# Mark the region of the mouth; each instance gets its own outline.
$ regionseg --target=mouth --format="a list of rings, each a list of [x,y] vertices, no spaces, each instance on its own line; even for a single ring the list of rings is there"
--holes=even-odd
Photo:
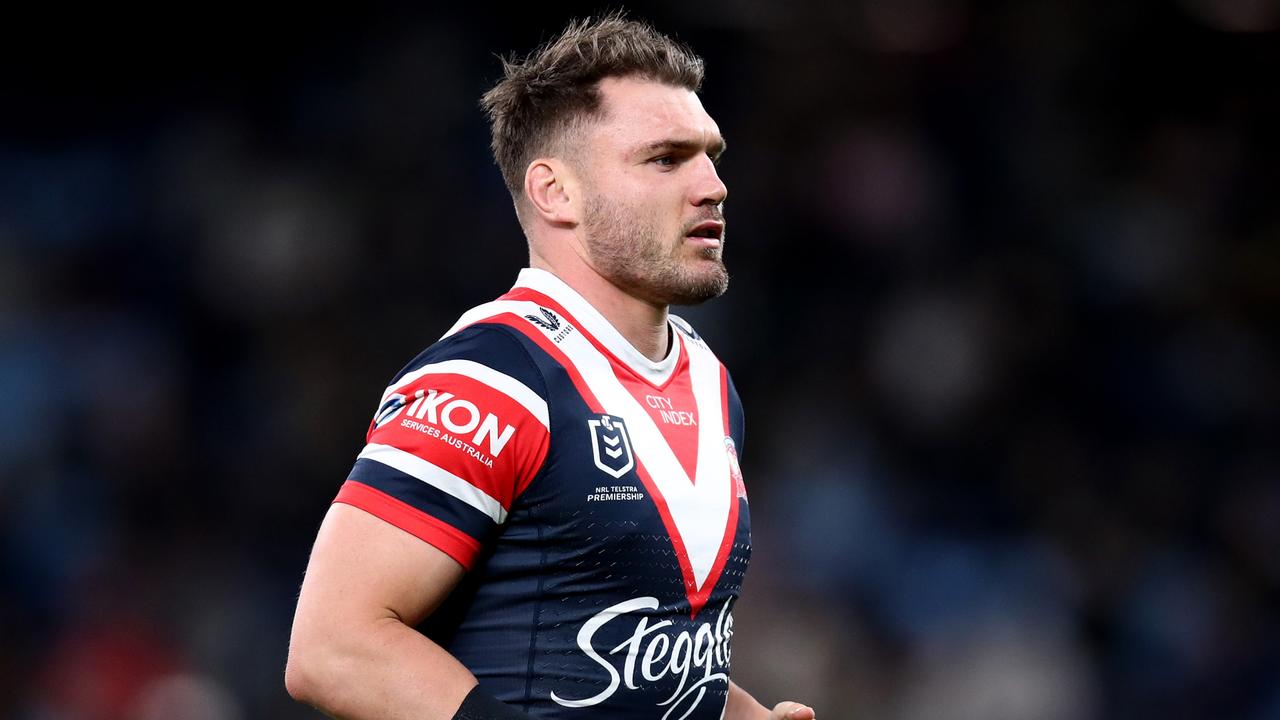
[[[685,237],[696,244],[708,247],[720,247],[723,241],[725,224],[721,221],[709,220],[697,224],[687,232]]]

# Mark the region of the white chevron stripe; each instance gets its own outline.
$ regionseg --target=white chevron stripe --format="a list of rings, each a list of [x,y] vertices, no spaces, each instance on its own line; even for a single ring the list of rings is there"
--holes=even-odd
[[[689,355],[699,421],[697,484],[693,483],[649,414],[616,377],[608,359],[580,331],[564,334],[557,345],[579,372],[606,412],[623,418],[629,430],[633,451],[644,465],[666,503],[687,552],[696,583],[700,589],[707,580],[723,541],[733,496],[723,441],[728,429],[724,428],[718,359],[710,352],[676,332],[675,336]],[[481,320],[503,313],[540,316],[538,304],[527,301],[497,300],[474,308],[463,315],[445,337]],[[555,294],[545,287],[535,288],[569,308],[586,301],[566,287]],[[553,331],[530,324],[531,329],[551,337],[562,335],[563,328]],[[528,286],[526,269],[516,285]]]
[[[669,379],[679,363],[681,348],[676,344],[664,359],[654,362],[637,350],[595,307],[558,277],[547,271],[534,268],[521,269],[516,285],[538,291],[556,300],[575,318],[582,327],[619,359],[647,380],[655,385],[662,385]]]
[[[721,365],[717,357],[707,348],[692,340],[682,339],[688,353],[692,388],[699,415],[698,455],[695,473],[699,484],[710,481],[716,487],[712,492],[721,494],[713,497],[725,500],[725,516],[716,515],[718,524],[708,523],[707,532],[714,531],[716,550],[712,557],[713,564],[725,532],[736,533],[736,528],[726,528],[730,503],[736,502],[736,493],[730,491],[731,477],[725,439],[729,434],[729,428],[725,426],[723,407],[724,400],[721,382]]]
[[[618,379],[608,361],[580,331],[564,337],[559,346],[578,370],[606,412],[624,418],[629,432],[633,451],[647,470],[666,503],[688,555],[696,583],[700,589],[708,578],[722,543],[730,510],[729,476],[723,441],[724,434],[719,393],[718,363],[709,352],[690,357],[691,373],[696,362],[698,369],[694,384],[703,386],[695,395],[700,425],[697,484],[693,483],[650,415]],[[717,374],[709,384],[706,379],[713,372]]]
[[[357,457],[372,460],[396,469],[440,490],[487,515],[496,523],[501,524],[506,520],[507,512],[498,501],[466,480],[447,471],[415,455],[391,446],[370,442]]]
[[[522,301],[495,300],[475,307],[465,312],[451,328],[440,339],[448,337],[477,322],[498,314],[510,312],[522,317],[527,314],[539,315],[540,306],[534,303]]]

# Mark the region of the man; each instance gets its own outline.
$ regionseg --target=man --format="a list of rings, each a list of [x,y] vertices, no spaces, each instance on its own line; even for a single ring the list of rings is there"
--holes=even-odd
[[[530,246],[530,262],[509,294],[467,312],[443,338],[411,362],[388,386],[369,430],[368,442],[320,528],[298,603],[285,679],[291,695],[341,719],[612,718],[813,720],[813,709],[788,701],[768,710],[728,679],[732,612],[750,552],[748,506],[736,455],[744,431],[738,397],[722,365],[686,323],[668,315],[668,305],[700,302],[724,293],[728,279],[722,260],[725,188],[714,167],[725,143],[695,94],[702,79],[702,60],[645,25],[614,16],[576,24],[522,62],[505,64],[505,78],[483,98],[493,126],[493,147]]]

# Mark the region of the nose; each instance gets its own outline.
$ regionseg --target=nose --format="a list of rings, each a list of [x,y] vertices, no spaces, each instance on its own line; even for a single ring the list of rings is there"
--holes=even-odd
[[[716,166],[710,157],[702,154],[699,161],[698,177],[694,187],[693,204],[698,206],[705,205],[721,205],[727,197],[727,187],[719,177]]]

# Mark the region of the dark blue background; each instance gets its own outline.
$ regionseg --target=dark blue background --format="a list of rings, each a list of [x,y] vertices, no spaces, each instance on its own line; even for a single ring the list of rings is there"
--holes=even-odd
[[[734,677],[768,704],[791,697],[815,704],[823,718],[1280,718],[1280,458],[1277,453],[1280,214],[1276,201],[1280,6],[1272,0],[966,2],[962,0],[741,3],[714,0],[633,7],[707,57],[704,103],[727,136],[729,295],[685,313],[731,367],[748,414],[744,461],[757,547],[736,621]],[[351,465],[386,379],[469,307],[504,292],[526,257],[509,199],[487,153],[487,130],[476,100],[501,72],[495,54],[526,50],[590,8],[381,5],[335,10],[200,4],[165,10],[7,10],[0,51],[0,716],[22,718],[316,718],[283,693],[282,670],[294,598],[317,523]]]

